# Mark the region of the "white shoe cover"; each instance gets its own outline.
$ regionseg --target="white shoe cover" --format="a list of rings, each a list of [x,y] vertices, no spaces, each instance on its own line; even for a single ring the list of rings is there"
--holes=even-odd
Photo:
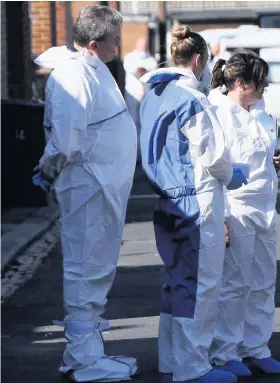
[[[100,332],[107,331],[112,328],[109,321],[101,317],[98,317],[95,322],[95,325],[96,327]],[[63,321],[53,320],[53,324],[59,327],[65,328],[65,325]]]
[[[73,323],[66,325],[67,329],[65,335],[68,342],[66,345],[63,356],[63,362],[59,370],[63,375],[72,372],[71,377],[74,382],[105,382],[126,381],[131,379],[131,376],[137,372],[136,359],[131,357],[119,356],[113,356],[107,357],[104,353],[104,349],[102,337],[100,331],[93,327],[92,322],[84,322],[82,326],[76,323]]]
[[[101,332],[109,330],[111,327],[110,322],[107,320],[101,317],[98,317],[96,323],[97,321],[97,329]]]
[[[131,378],[137,371],[136,359],[130,357],[126,357],[118,356],[108,357],[104,356],[92,365],[83,369],[78,370],[74,371],[71,375],[71,379],[75,382],[112,382],[127,381],[131,380]]]

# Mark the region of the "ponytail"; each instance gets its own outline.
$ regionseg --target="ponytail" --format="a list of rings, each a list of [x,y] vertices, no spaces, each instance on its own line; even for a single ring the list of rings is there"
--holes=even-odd
[[[212,77],[211,86],[213,89],[221,86],[225,84],[225,78],[224,73],[226,62],[224,59],[219,59],[215,65],[212,73]]]
[[[269,68],[268,64],[261,58],[255,53],[248,50],[234,52],[227,62],[223,59],[219,59],[214,67],[212,74],[212,78],[211,87],[216,88],[225,85],[228,90],[233,89],[235,85],[236,80],[239,79],[247,84],[253,81],[257,87],[265,81],[268,74]]]

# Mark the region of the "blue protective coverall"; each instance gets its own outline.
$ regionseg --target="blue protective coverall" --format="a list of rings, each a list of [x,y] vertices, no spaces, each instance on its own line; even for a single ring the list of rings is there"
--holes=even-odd
[[[158,83],[146,98],[141,108],[141,146],[142,164],[147,175],[160,197],[156,204],[154,214],[154,226],[157,246],[165,267],[165,282],[161,294],[161,308],[159,332],[159,370],[163,373],[173,373],[173,381],[183,381],[198,378],[211,370],[208,353],[213,337],[222,276],[225,244],[224,219],[223,185],[228,185],[231,180],[233,172],[228,152],[225,148],[223,132],[211,110],[211,106],[205,96],[196,90],[198,82],[192,71],[180,68],[157,69],[143,76],[141,81],[146,82]]]

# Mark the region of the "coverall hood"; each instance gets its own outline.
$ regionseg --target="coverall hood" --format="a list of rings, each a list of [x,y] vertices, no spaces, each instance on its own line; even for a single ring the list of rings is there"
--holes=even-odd
[[[85,47],[80,51],[74,51],[70,49],[66,46],[62,46],[60,47],[53,47],[49,49],[36,58],[34,61],[36,64],[44,68],[54,69],[55,68],[62,63],[72,59],[82,60],[88,63],[94,67],[96,67],[96,62],[101,60],[96,56],[91,56],[87,49]]]

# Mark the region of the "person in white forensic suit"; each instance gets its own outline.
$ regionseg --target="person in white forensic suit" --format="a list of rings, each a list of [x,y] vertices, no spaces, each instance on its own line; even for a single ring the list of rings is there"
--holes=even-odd
[[[256,369],[268,373],[280,373],[280,363],[271,357],[268,342],[273,331],[275,306],[274,301],[276,273],[277,214],[275,209],[278,183],[274,163],[279,163],[280,158],[274,155],[276,144],[275,124],[272,117],[266,113],[263,101],[263,93],[268,85],[266,78],[268,73],[268,64],[251,51],[241,51],[233,54],[227,62],[221,59],[217,62],[213,70],[212,89],[209,99],[223,128],[227,146],[230,151],[232,162],[238,164],[248,176],[248,183],[237,190],[225,190],[226,222],[229,232],[229,243],[226,249],[223,276],[223,283],[220,300],[214,340],[210,352],[211,362],[219,369],[232,372],[238,376],[248,376]]]
[[[146,38],[139,38],[136,43],[135,49],[124,57],[123,64],[126,73],[125,82],[125,100],[130,113],[136,126],[138,139],[138,159],[140,159],[140,134],[141,130],[140,113],[140,106],[150,88],[148,84],[144,84],[140,81],[140,77],[145,74],[145,73],[156,69],[158,65],[156,60],[148,50],[148,43]]]
[[[109,70],[105,64],[113,59],[115,50],[119,45],[122,16],[118,11],[104,6],[89,6],[82,9],[74,26],[74,46],[51,48],[36,59],[36,63],[40,66],[53,69],[46,86],[46,103],[44,120],[47,142],[43,155],[39,163],[39,177],[52,181],[61,214],[61,236],[63,259],[65,324],[65,334],[67,341],[59,371],[69,377],[73,382],[118,381],[128,380],[136,371],[136,359],[127,357],[109,357],[105,355],[102,337],[99,330],[99,317],[104,310],[108,293],[114,279],[125,219],[127,203],[132,185],[136,161],[136,150],[137,140],[136,129],[119,89]]]

